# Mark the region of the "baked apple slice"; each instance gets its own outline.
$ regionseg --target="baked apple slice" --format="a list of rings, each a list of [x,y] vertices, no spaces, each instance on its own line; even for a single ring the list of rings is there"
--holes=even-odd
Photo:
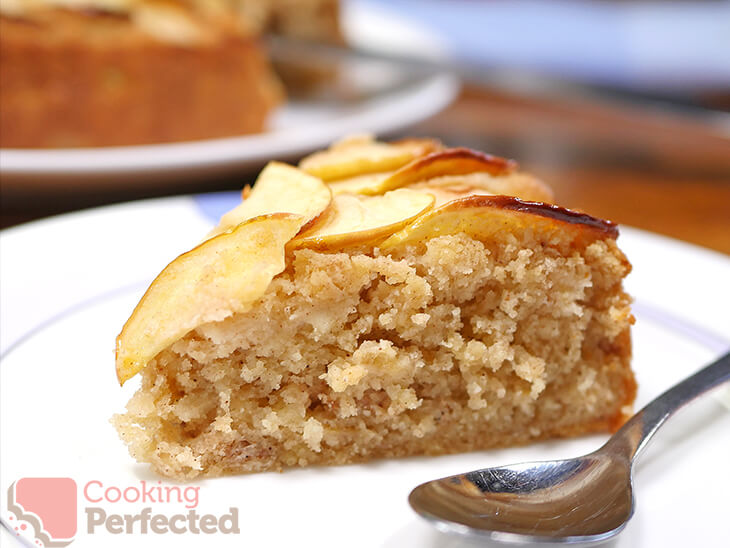
[[[428,239],[440,236],[464,233],[475,239],[484,241],[494,237],[496,233],[519,229],[549,232],[554,231],[559,234],[572,236],[574,242],[581,240],[593,240],[607,235],[614,239],[619,234],[616,225],[609,221],[601,220],[588,215],[553,205],[537,202],[527,202],[511,196],[497,196],[475,195],[452,201],[428,212],[380,244],[380,249],[385,251],[397,246],[423,242]]]
[[[458,180],[459,176],[477,173],[482,173],[489,177],[498,177],[510,174],[516,171],[518,165],[513,161],[464,148],[455,148],[434,152],[416,159],[394,171],[389,173],[378,173],[367,176],[361,175],[340,180],[329,183],[334,195],[345,193],[372,195],[382,194],[387,191],[447,176]]]
[[[374,243],[409,224],[432,208],[435,200],[430,193],[405,189],[399,189],[380,196],[362,196],[346,194],[335,196],[329,209],[321,219],[290,242],[289,248],[314,248],[320,250],[332,250],[340,248]]]
[[[232,228],[249,219],[262,215],[274,213],[290,213],[304,216],[309,220],[315,220],[329,205],[333,196],[330,190],[319,178],[309,175],[294,167],[280,162],[271,162],[261,172],[253,188],[248,187],[244,188],[242,203],[222,216],[220,223],[208,236],[214,236]]]
[[[116,373],[121,384],[135,375],[161,351],[193,329],[207,322],[218,321],[233,314],[247,310],[266,290],[274,277],[285,269],[285,245],[297,234],[308,219],[300,215],[278,213],[254,218],[208,240],[173,260],[154,280],[125,324],[116,341]]]
[[[299,165],[300,169],[325,181],[329,182],[360,175],[393,171],[405,165],[415,159],[425,155],[441,147],[440,143],[432,139],[409,139],[392,143],[376,142],[370,134],[351,138],[335,143],[327,150],[315,153],[303,159]]]

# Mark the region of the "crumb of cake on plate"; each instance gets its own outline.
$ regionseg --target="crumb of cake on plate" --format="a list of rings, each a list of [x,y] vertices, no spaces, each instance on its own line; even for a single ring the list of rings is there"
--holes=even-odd
[[[630,366],[631,300],[621,285],[631,266],[616,244],[617,228],[610,222],[552,205],[552,192],[542,181],[520,171],[514,162],[463,149],[449,149],[428,138],[382,143],[363,136],[345,140],[303,160],[297,168],[275,163],[266,168],[241,205],[229,213],[202,244],[172,262],[154,281],[117,337],[117,374],[121,383],[140,373],[141,387],[113,422],[134,457],[165,476],[188,478],[281,469],[296,466],[355,463],[382,458],[463,452],[616,429],[629,415],[637,387]]]

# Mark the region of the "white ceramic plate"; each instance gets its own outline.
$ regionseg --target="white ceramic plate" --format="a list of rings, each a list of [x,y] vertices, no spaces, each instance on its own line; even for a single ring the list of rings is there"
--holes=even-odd
[[[187,512],[183,504],[88,502],[83,489],[90,484],[90,498],[98,499],[100,485],[123,488],[158,483],[146,466],[135,464],[107,420],[123,408],[138,380],[118,388],[113,367],[114,338],[149,282],[168,261],[200,239],[220,212],[238,200],[236,192],[138,202],[65,215],[0,232],[0,353],[0,517],[7,528],[0,528],[2,546],[10,546],[33,530],[29,526],[16,537],[6,494],[12,482],[24,477],[69,477],[77,483],[77,531],[73,546],[178,546],[456,547],[465,541],[439,534],[412,512],[405,500],[411,488],[426,480],[486,466],[528,460],[566,457],[592,451],[607,437],[601,435],[463,455],[383,461],[367,465],[307,469],[205,480],[186,485],[199,488],[197,512],[220,515],[238,507],[240,535],[138,534],[87,533],[87,508],[102,507],[106,513],[136,514],[149,505],[155,514],[173,515]],[[635,266],[627,285],[636,298],[635,369],[639,383],[638,406],[643,404],[730,347],[729,297],[730,259],[720,254],[626,227],[619,241]],[[636,481],[638,512],[614,544],[618,547],[721,547],[727,540],[727,494],[730,490],[730,414],[719,397],[705,397],[666,424],[639,462]]]
[[[362,99],[336,103],[291,101],[274,114],[265,133],[243,136],[191,142],[137,146],[73,149],[0,149],[0,174],[7,190],[16,187],[41,189],[61,185],[65,188],[97,187],[176,184],[183,180],[226,175],[260,166],[272,158],[287,160],[326,146],[333,141],[353,133],[371,132],[383,135],[399,130],[436,114],[455,98],[460,86],[455,77],[444,74],[404,81],[393,67],[363,63],[347,68],[348,83],[363,91]],[[444,50],[440,39],[421,27],[390,12],[355,2],[345,5],[342,18],[343,29],[348,41],[355,46],[406,52],[410,44],[418,44],[422,54],[438,58]],[[384,85],[381,92],[372,93],[373,81]]]

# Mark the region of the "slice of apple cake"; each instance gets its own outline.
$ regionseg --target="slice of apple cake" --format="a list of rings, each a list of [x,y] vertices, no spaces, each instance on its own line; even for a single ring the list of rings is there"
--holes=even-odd
[[[447,454],[615,429],[630,412],[636,388],[630,365],[630,299],[621,285],[631,266],[616,245],[617,228],[611,223],[553,205],[550,189],[509,161],[464,149],[444,149],[438,142],[423,139],[383,143],[359,136],[304,159],[297,168],[278,163],[267,165],[240,205],[225,215],[206,241],[172,262],[153,282],[118,336],[116,366],[120,383],[141,372],[141,386],[114,423],[136,460],[150,463],[159,474],[180,478],[271,470],[316,464],[343,464],[388,457]]]

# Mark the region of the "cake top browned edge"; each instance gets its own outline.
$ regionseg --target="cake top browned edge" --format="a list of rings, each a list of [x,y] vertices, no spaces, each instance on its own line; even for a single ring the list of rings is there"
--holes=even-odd
[[[477,195],[459,199],[454,202],[463,202],[470,207],[483,206],[493,206],[505,209],[527,213],[549,218],[566,223],[580,225],[603,232],[607,236],[614,239],[618,237],[619,233],[618,225],[612,221],[598,218],[585,213],[555,205],[542,202],[530,202],[515,197],[502,195],[491,196],[483,195]]]

